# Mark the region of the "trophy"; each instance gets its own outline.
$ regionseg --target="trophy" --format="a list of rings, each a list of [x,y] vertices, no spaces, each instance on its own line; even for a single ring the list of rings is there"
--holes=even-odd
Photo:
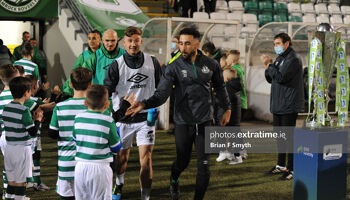
[[[348,116],[349,88],[349,81],[348,66],[346,60],[345,41],[340,38],[341,34],[340,32],[335,32],[333,27],[327,23],[318,24],[317,30],[312,41],[311,41],[309,54],[308,83],[308,116],[306,120],[306,125],[312,127],[331,126],[335,126],[334,120],[329,116],[328,109],[328,104],[330,99],[328,93],[330,84],[334,70],[337,69],[336,96],[336,112],[338,112],[338,117],[337,126],[344,126]],[[314,102],[314,108],[310,118],[311,102]]]

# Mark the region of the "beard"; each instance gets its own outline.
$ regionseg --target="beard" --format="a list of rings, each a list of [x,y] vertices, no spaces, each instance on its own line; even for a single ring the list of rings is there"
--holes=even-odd
[[[192,51],[186,55],[185,56],[183,51],[182,53],[182,57],[183,56],[185,60],[191,60],[192,56],[195,55],[195,50]]]

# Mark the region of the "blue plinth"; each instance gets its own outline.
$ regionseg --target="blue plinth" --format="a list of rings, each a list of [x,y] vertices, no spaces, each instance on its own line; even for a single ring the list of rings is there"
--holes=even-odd
[[[293,200],[346,200],[347,160],[347,131],[343,129],[322,129],[318,130],[302,129],[296,128],[294,134],[294,153],[294,163]]]

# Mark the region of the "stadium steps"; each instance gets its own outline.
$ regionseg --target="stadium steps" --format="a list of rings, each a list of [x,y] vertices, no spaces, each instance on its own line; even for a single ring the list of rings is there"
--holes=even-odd
[[[179,16],[178,13],[177,13],[172,9],[170,7],[167,0],[158,0],[154,1],[148,0],[134,0],[134,1],[139,8],[149,17],[175,17]]]

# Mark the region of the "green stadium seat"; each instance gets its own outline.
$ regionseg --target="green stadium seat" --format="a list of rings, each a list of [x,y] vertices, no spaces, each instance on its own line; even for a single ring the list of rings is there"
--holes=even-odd
[[[274,22],[286,22],[287,20],[287,19],[286,15],[280,14],[276,15],[274,15],[274,19],[273,17]]]
[[[262,26],[273,21],[272,17],[269,15],[260,14],[258,18],[259,24],[259,26]]]
[[[277,14],[281,13],[288,14],[288,9],[286,4],[282,3],[274,3],[274,13]]]
[[[273,6],[271,2],[263,1],[264,2],[259,2],[259,10],[262,12],[272,12],[273,10]]]
[[[244,6],[246,12],[248,13],[257,12],[259,11],[258,4],[257,2],[247,1],[245,1]]]
[[[288,20],[291,22],[302,22],[302,18],[301,18],[298,16],[289,16]]]

